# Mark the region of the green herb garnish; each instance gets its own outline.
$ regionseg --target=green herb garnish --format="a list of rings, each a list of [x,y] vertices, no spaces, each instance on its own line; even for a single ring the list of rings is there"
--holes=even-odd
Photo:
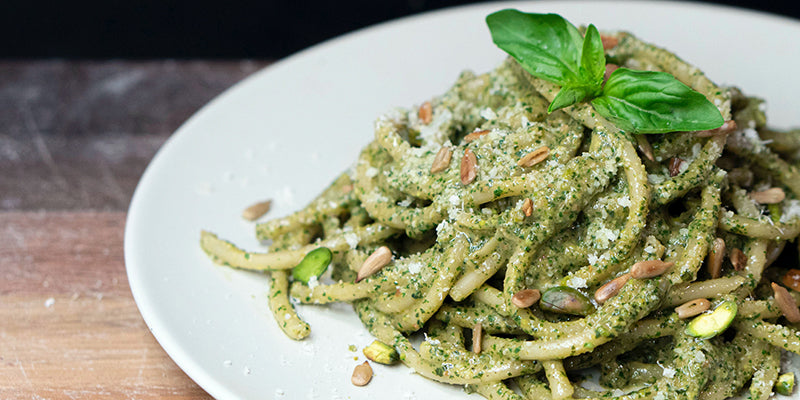
[[[511,8],[490,14],[486,19],[495,44],[516,59],[525,70],[534,76],[562,86],[549,106],[550,112],[584,101],[590,101],[598,113],[617,125],[620,129],[632,133],[659,133],[713,129],[721,126],[724,121],[718,109],[700,93],[692,89],[667,73],[619,68],[611,74],[607,82],[603,84],[606,60],[601,38],[597,28],[590,24],[583,36],[576,27],[559,15],[526,13]]]

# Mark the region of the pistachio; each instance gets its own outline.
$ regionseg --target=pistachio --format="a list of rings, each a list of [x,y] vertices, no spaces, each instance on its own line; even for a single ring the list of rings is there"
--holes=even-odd
[[[295,280],[300,281],[307,284],[312,277],[319,277],[324,273],[330,263],[332,258],[332,254],[331,250],[325,247],[319,247],[306,254],[299,264],[292,269],[292,275]]]
[[[367,385],[370,381],[373,375],[373,371],[367,360],[365,362],[355,367],[352,375],[351,380],[352,384],[356,386],[363,386]]]
[[[725,331],[734,319],[738,311],[738,307],[736,303],[732,301],[723,301],[713,312],[700,315],[696,317],[687,324],[685,331],[688,335],[702,339],[709,339]]]
[[[584,316],[588,315],[594,311],[595,307],[587,297],[579,291],[573,288],[565,286],[557,286],[549,289],[541,294],[540,305],[541,309],[547,311],[564,314],[579,315]]]
[[[394,348],[379,341],[375,340],[368,346],[364,348],[362,352],[368,359],[381,364],[391,365],[395,363],[399,360],[399,354]]]
[[[775,384],[775,392],[785,396],[790,396],[793,391],[795,383],[795,376],[793,372],[789,372],[780,375],[777,380]]]

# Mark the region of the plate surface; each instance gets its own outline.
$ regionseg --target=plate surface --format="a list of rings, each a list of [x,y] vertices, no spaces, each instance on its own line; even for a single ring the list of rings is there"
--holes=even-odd
[[[246,248],[258,250],[253,225],[239,218],[240,210],[254,202],[269,198],[274,200],[269,217],[283,216],[303,206],[354,161],[361,147],[371,140],[373,120],[395,106],[411,107],[445,91],[464,68],[485,73],[501,61],[504,54],[493,45],[483,19],[491,12],[511,6],[529,12],[558,12],[576,25],[593,23],[601,30],[628,30],[645,40],[669,49],[705,71],[716,83],[736,86],[767,99],[770,124],[781,128],[800,125],[795,102],[800,79],[796,69],[800,62],[800,25],[799,21],[736,9],[694,3],[541,1],[517,3],[489,3],[434,12],[375,26],[318,45],[275,64],[241,82],[200,110],[169,139],[145,171],[131,203],[125,234],[125,260],[132,292],[144,319],[161,345],[186,373],[213,396],[220,399],[284,398],[289,399],[464,399],[462,388],[434,383],[408,372],[405,367],[376,368],[374,380],[365,388],[355,388],[348,381],[359,354],[347,350],[351,343],[361,349],[372,340],[347,304],[330,307],[301,306],[299,312],[312,326],[312,336],[300,343],[286,338],[276,325],[266,305],[265,277],[213,265],[198,247],[199,231],[206,228]]]

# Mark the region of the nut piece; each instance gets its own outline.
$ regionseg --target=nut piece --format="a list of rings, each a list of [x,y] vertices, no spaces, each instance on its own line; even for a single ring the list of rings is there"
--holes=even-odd
[[[254,221],[256,220],[265,214],[270,210],[272,201],[270,199],[265,201],[259,202],[251,205],[242,211],[241,217],[249,221]]]
[[[426,125],[432,121],[432,106],[430,101],[426,101],[419,107],[418,112],[418,117],[421,122]]]
[[[460,173],[460,177],[462,185],[467,185],[475,180],[476,176],[476,171],[477,159],[474,153],[470,149],[466,149],[462,158]]]
[[[539,306],[542,310],[562,314],[566,314],[586,316],[590,314],[596,310],[595,306],[586,296],[576,289],[565,286],[557,286],[549,289],[542,293]]]
[[[789,293],[787,289],[773,282],[771,284],[774,294],[775,301],[783,314],[789,322],[794,323],[800,322],[800,311],[793,297]]]
[[[430,173],[436,173],[445,170],[449,165],[451,160],[452,154],[452,149],[448,146],[443,146],[437,153],[432,163]]]
[[[782,277],[781,281],[784,285],[796,291],[800,292],[800,270],[796,269],[791,269],[786,272],[786,274]]]
[[[698,131],[694,134],[698,137],[709,137],[726,135],[731,133],[736,130],[736,124],[734,120],[728,120],[723,123],[723,125],[718,128],[710,130]]]
[[[390,365],[396,363],[399,359],[399,354],[394,348],[379,341],[376,340],[362,350],[363,353],[368,359],[381,364]]]
[[[532,215],[533,208],[533,204],[532,199],[528,198],[525,198],[521,207],[521,209],[526,217],[528,217]]]
[[[748,196],[753,200],[761,204],[775,204],[779,203],[784,200],[786,196],[784,191],[778,187],[774,187],[763,191],[749,193]]]
[[[609,299],[617,294],[620,290],[631,277],[631,275],[626,273],[608,282],[602,286],[595,292],[594,297],[597,302],[602,304]]]
[[[687,302],[675,308],[675,311],[680,319],[684,319],[696,316],[710,309],[711,304],[709,300],[703,298],[699,298]]]
[[[669,162],[668,169],[670,177],[674,177],[680,174],[681,172],[682,166],[684,165],[685,161],[677,157],[672,157]]]
[[[711,250],[708,254],[707,263],[708,272],[712,278],[719,278],[721,275],[721,268],[725,253],[726,247],[724,239],[720,238],[716,238],[713,243]]]
[[[475,354],[480,354],[482,349],[482,342],[483,332],[482,325],[479,323],[473,326],[472,333],[472,349]]]
[[[378,271],[391,262],[392,258],[391,250],[387,246],[382,246],[375,250],[364,262],[358,272],[356,282],[358,282],[364,278],[370,276]]]
[[[637,146],[639,150],[647,159],[651,161],[656,161],[654,156],[652,147],[650,143],[646,137],[646,135],[634,135],[637,142]]]
[[[511,301],[513,305],[519,308],[527,308],[533,305],[540,299],[541,295],[540,291],[537,289],[524,289],[519,291],[512,296]]]
[[[613,48],[617,46],[619,39],[618,37],[614,36],[605,35],[601,34],[600,36],[603,47],[604,50],[608,50]]]
[[[637,279],[652,278],[663,274],[675,264],[672,262],[665,262],[661,260],[647,260],[645,261],[641,261],[636,263],[631,267],[630,272],[631,277]]]
[[[465,143],[469,143],[473,141],[479,137],[483,136],[491,132],[490,130],[484,130],[476,131],[469,134],[464,137],[463,140]]]
[[[547,146],[543,146],[536,149],[525,155],[518,160],[517,165],[521,167],[531,167],[543,161],[550,155],[550,150]]]
[[[735,270],[739,271],[745,269],[747,262],[747,256],[743,252],[743,251],[737,248],[733,248],[730,252],[729,256],[731,263]]]
[[[373,371],[368,361],[363,361],[365,362],[355,367],[352,375],[351,380],[352,384],[356,386],[363,386],[367,385],[370,381],[373,375]]]

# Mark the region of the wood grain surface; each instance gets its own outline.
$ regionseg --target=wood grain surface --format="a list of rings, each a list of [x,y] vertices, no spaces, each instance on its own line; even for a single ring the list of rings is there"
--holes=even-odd
[[[216,95],[269,62],[237,61],[86,61],[42,60],[38,61],[0,61],[0,399],[208,399],[212,398],[183,373],[156,342],[140,315],[130,291],[124,266],[123,235],[127,208],[140,175],[156,151],[180,124]]]

